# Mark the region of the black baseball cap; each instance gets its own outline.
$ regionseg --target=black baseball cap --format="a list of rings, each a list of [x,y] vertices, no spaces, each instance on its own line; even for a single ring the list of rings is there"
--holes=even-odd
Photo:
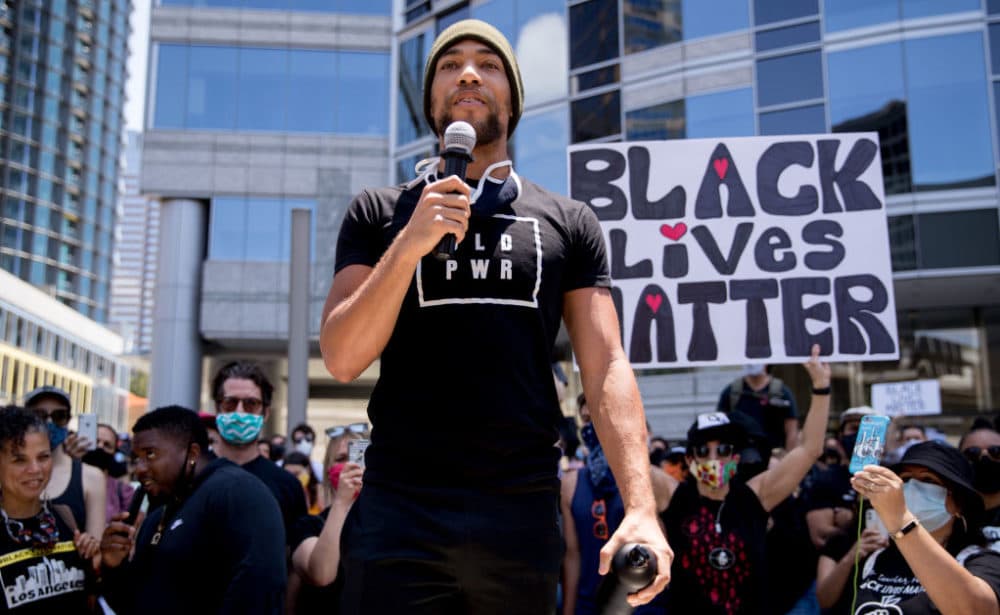
[[[745,438],[745,431],[742,426],[731,421],[727,414],[720,412],[711,412],[699,414],[687,433],[688,447],[714,440],[718,440],[738,446],[742,445]]]
[[[973,469],[964,456],[955,447],[935,441],[916,443],[908,448],[899,462],[890,468],[898,475],[904,466],[918,466],[926,468],[940,477],[960,505],[964,516],[976,518],[983,512],[983,500],[973,485]]]
[[[37,388],[31,391],[24,396],[24,406],[29,407],[42,398],[47,397],[54,397],[64,402],[67,407],[72,411],[72,404],[68,393],[59,387],[49,385],[45,385]]]

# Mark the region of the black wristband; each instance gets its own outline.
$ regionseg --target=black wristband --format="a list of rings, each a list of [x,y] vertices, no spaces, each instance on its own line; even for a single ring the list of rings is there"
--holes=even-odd
[[[897,531],[890,534],[890,536],[894,541],[900,539],[907,534],[914,530],[919,524],[918,519],[912,519]]]
[[[829,385],[823,388],[819,388],[813,387],[811,390],[813,395],[831,395],[831,386]]]

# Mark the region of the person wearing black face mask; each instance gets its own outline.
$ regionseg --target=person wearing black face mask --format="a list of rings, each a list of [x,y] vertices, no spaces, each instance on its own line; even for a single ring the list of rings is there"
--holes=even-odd
[[[973,485],[983,498],[986,510],[983,519],[982,532],[988,544],[992,549],[1000,551],[1000,433],[990,428],[980,428],[968,432],[960,441],[959,448],[973,466],[974,476]]]
[[[102,535],[101,548],[105,597],[118,615],[184,613],[188,615],[234,613],[257,615],[277,615],[283,612],[287,575],[282,518],[277,504],[264,484],[228,460],[209,456],[207,432],[195,412],[176,405],[155,410],[141,417],[133,427],[135,474],[152,501],[162,501],[145,518],[140,514],[135,527],[126,523],[126,512],[115,516]]]
[[[121,455],[117,450],[117,434],[112,426],[102,423],[97,427],[97,447],[93,450],[86,453],[82,459],[83,463],[96,467],[104,473],[106,486],[106,519],[112,519],[115,514],[127,511],[135,490],[127,481],[126,475],[128,471],[127,465]]]

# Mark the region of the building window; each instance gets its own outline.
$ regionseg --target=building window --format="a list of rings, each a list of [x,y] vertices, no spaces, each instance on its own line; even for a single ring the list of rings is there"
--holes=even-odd
[[[641,109],[626,112],[626,138],[631,141],[652,140],[681,139],[686,137],[685,120],[685,100],[676,100]]]
[[[217,197],[212,200],[208,253],[211,260],[234,261],[288,262],[290,257],[291,212],[293,208],[305,208],[315,212],[314,202],[305,200],[228,197]],[[315,245],[315,220],[313,220],[313,245]]]
[[[714,0],[710,2],[703,0],[681,0],[682,10],[683,38],[689,40],[710,36],[718,35],[749,28],[749,4],[747,0]]]
[[[893,42],[829,54],[827,58],[831,125],[833,132],[878,132],[879,136],[885,189],[886,194],[909,193],[912,189],[909,132],[907,126],[907,109],[905,87],[903,79],[903,48],[901,43]]]
[[[611,92],[572,101],[571,106],[572,143],[581,142],[621,133],[621,117],[620,92],[616,90]]]
[[[825,109],[823,104],[807,106],[768,112],[760,114],[760,135],[801,134],[816,134],[826,132]]]
[[[757,60],[758,106],[763,107],[813,99],[823,98],[823,75],[821,59],[819,50]]]
[[[522,117],[517,130],[514,135],[514,158],[516,168],[524,170],[540,185],[559,194],[567,194],[567,175],[566,146],[569,142],[569,120],[567,107],[561,104],[558,108]]]
[[[589,0],[569,7],[570,27],[570,68],[577,68],[612,59],[619,55],[617,0]]]
[[[1000,264],[1000,236],[997,231],[999,225],[997,209],[983,209],[979,210],[953,211],[918,214],[917,221],[920,268],[924,269],[992,266]]]
[[[626,54],[638,52],[681,41],[683,35],[681,5],[680,0],[623,0],[622,5],[624,27],[625,49]]]
[[[983,36],[979,31],[936,37],[904,40],[908,123],[912,162],[913,183],[915,191],[994,185],[995,177],[983,43]]]
[[[818,14],[818,0],[798,0],[792,3],[785,0],[754,0],[754,18],[756,24],[764,24],[812,16]]]
[[[756,35],[756,50],[760,52],[818,42],[820,38],[820,29],[818,21],[767,30],[758,31]]]

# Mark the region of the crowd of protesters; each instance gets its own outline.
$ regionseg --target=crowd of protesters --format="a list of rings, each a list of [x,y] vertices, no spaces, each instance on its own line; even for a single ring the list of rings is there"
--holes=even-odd
[[[43,387],[25,396],[25,406],[0,409],[0,489],[5,532],[0,533],[0,574],[6,599],[0,611],[35,613],[336,613],[345,575],[339,547],[348,514],[363,485],[363,466],[348,459],[348,442],[369,436],[366,422],[328,428],[323,462],[311,458],[318,437],[309,425],[298,425],[287,439],[261,437],[274,387],[254,363],[238,362],[223,366],[213,382],[214,412],[200,414],[174,405],[147,413],[125,435],[101,424],[95,444],[70,432],[71,398],[56,387]],[[803,421],[787,387],[754,367],[722,392],[717,411],[699,414],[682,441],[650,437],[650,474],[658,513],[674,553],[671,584],[657,598],[635,611],[641,615],[679,613],[869,614],[878,613],[1000,613],[1000,434],[992,423],[981,419],[953,446],[917,423],[894,421],[885,463],[851,474],[846,467],[863,417],[876,412],[868,407],[852,408],[829,420],[829,368],[814,357],[805,364],[814,391]],[[565,549],[558,614],[598,614],[598,554],[623,517],[623,503],[581,394],[577,399],[578,412],[563,435],[561,519]],[[747,416],[745,398],[751,398],[756,417]]]

